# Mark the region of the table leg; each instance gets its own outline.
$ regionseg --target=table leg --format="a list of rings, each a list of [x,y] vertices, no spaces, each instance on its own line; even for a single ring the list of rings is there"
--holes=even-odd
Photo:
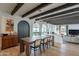
[[[54,36],[52,39],[52,46],[54,46]]]
[[[24,45],[22,40],[20,40],[20,53],[24,52]]]
[[[43,51],[45,51],[44,43],[42,44],[43,46]]]
[[[28,42],[26,42],[25,46],[26,44],[26,55],[29,56],[30,56],[31,52],[30,51],[30,47]]]

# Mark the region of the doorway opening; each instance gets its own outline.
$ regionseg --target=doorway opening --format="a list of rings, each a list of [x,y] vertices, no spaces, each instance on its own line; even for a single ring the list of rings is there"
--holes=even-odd
[[[23,20],[24,21],[20,21],[18,24],[18,37],[20,38],[29,37],[30,35],[30,28],[29,23]]]

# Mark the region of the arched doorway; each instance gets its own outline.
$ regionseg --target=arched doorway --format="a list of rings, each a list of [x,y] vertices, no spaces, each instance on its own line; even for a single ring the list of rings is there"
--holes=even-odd
[[[20,21],[18,24],[18,35],[20,46],[20,53],[23,52],[24,52],[24,48],[23,41],[22,42],[21,38],[28,37],[30,36],[30,28],[29,23],[23,20],[24,21]]]
[[[23,20],[24,21],[20,21],[18,24],[18,37],[20,38],[29,37],[30,35],[30,28],[29,23]]]

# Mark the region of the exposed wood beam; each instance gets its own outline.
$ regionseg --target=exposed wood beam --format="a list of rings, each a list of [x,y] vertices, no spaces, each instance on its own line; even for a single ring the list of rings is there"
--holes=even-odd
[[[31,19],[41,16],[51,13],[52,13],[59,10],[70,7],[71,6],[78,4],[76,3],[67,3],[63,5],[50,10],[44,12],[33,16],[29,18]]]
[[[70,20],[68,22],[71,21],[72,22],[74,20],[74,21],[78,21],[79,17],[78,15],[79,15],[79,11],[75,13],[72,14],[66,15],[65,16],[60,16],[61,17],[49,18],[49,19],[42,20],[46,22],[52,23],[53,24],[55,23],[58,24],[57,22],[61,22],[62,23],[61,20],[64,21],[65,20],[67,21],[67,20]],[[65,22],[63,22],[63,24],[65,24]],[[73,19],[73,20],[72,19]],[[75,20],[74,20],[75,19]]]
[[[38,10],[40,10],[40,9],[45,7],[51,4],[52,3],[43,3],[39,5],[33,9],[28,12],[26,12],[26,13],[21,16],[24,17]]]
[[[62,19],[75,17],[79,15],[79,11],[71,13],[63,15],[62,15],[58,17],[55,17],[42,20],[44,21],[49,21],[59,19],[57,20]]]
[[[74,12],[79,11],[79,6],[78,8],[72,9],[65,11],[58,13],[50,15],[43,17],[36,19],[39,20],[52,17],[64,14]]]
[[[17,4],[11,13],[11,15],[13,15],[22,7],[24,3],[17,3]]]
[[[56,19],[44,20],[44,21],[54,24],[74,24],[75,22],[79,23],[79,22],[78,18],[79,20],[79,15],[78,17],[79,13],[78,15],[75,16],[73,15],[69,17],[69,16],[62,17],[61,19]],[[74,19],[75,19],[75,20],[74,21]]]
[[[77,16],[79,15],[79,11],[75,11],[75,12],[68,13],[55,16],[56,17],[52,17],[44,19],[44,20],[53,19],[59,19],[63,18],[64,19],[65,18]]]

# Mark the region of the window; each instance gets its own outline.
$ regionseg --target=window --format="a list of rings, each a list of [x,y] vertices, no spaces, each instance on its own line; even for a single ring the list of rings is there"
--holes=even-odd
[[[55,25],[49,24],[48,22],[47,27],[47,32],[49,32],[49,34],[53,34],[55,30]]]
[[[33,26],[33,37],[38,36],[40,36],[40,27],[39,23],[34,23]]]
[[[59,25],[55,25],[55,34],[59,35]]]
[[[49,33],[51,33],[53,28],[51,24],[48,24],[48,28],[47,28]]]
[[[44,24],[42,24],[42,31],[41,36],[45,36],[47,32],[46,25]]]
[[[66,35],[66,25],[61,25],[61,31],[60,29],[61,33],[59,34],[64,33],[62,34]]]

